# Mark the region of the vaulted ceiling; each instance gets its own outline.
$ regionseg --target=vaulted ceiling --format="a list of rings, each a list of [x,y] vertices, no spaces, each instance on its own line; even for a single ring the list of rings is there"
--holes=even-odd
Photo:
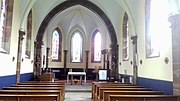
[[[83,28],[81,29],[85,31],[85,33],[91,33],[95,28],[106,29],[106,28],[104,24],[100,18],[98,16],[88,9],[82,6],[79,5],[73,6],[65,10],[54,17],[49,26],[50,27],[52,27],[54,25],[62,26],[60,27],[63,28],[63,32],[66,33],[70,32],[74,27],[78,27]]]
[[[99,16],[94,12],[84,7],[79,5],[76,5],[66,9],[60,13],[55,16],[54,17],[50,22],[47,29],[56,26],[61,26],[63,33],[69,33],[72,29],[73,28],[77,26],[81,28],[86,34],[93,33],[91,32],[97,28],[101,31],[103,31],[100,33],[106,33],[108,32],[106,27],[100,16]],[[117,35],[117,37],[119,37],[119,33],[121,33],[121,29],[120,28],[123,14],[124,14],[125,10],[130,17],[130,21],[131,19],[132,21],[131,17],[134,17],[134,12],[136,12],[136,9],[130,9],[133,8],[137,8],[138,4],[138,2],[135,2],[131,0],[112,0],[114,1],[108,0],[88,0],[100,8],[107,16],[110,20],[114,28]],[[43,20],[53,8],[67,0],[19,0],[20,4],[20,9],[22,13],[22,19],[24,19],[26,18],[30,9],[32,8],[34,16],[35,16],[34,21],[34,33],[38,33],[38,30]],[[24,24],[25,22],[25,20],[24,20]]]

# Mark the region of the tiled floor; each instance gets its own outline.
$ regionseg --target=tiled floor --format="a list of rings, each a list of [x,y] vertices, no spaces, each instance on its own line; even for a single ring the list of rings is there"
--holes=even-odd
[[[65,92],[66,90],[65,95],[65,101],[92,101],[91,98],[91,91],[92,87],[91,83],[83,84],[84,85],[77,84],[71,85],[68,83],[67,85],[66,83]]]
[[[89,92],[66,92],[65,95],[65,101],[92,101],[91,98],[91,93]]]

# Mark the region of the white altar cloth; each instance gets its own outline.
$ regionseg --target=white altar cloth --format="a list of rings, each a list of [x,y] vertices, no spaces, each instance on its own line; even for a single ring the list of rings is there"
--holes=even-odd
[[[86,83],[86,73],[84,72],[68,72],[67,79],[67,84],[69,82],[69,78],[71,75],[71,84],[73,84],[73,76],[80,76],[80,81],[82,85],[82,78],[84,75],[84,83]]]

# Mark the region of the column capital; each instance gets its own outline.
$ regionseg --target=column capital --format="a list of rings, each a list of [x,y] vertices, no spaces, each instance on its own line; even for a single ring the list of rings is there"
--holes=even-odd
[[[25,38],[22,37],[25,35],[25,32],[20,30],[19,31],[19,37],[21,41]]]
[[[35,41],[34,43],[34,47],[38,48],[42,48],[42,44],[43,46],[44,44],[41,40],[40,42],[38,41],[39,42]]]
[[[136,36],[132,36],[131,38],[133,45],[136,44],[137,44],[137,34]]]
[[[100,53],[104,54],[107,54],[108,53],[108,49],[104,49],[100,51],[102,52]]]
[[[68,51],[69,50],[65,50],[63,51],[67,53]]]
[[[89,53],[89,50],[84,51],[87,53]]]

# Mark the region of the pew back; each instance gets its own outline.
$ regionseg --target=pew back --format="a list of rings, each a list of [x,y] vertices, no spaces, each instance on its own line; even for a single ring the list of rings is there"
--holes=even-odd
[[[178,96],[164,95],[110,95],[109,93],[108,97],[108,101],[179,101],[179,97]]]
[[[63,99],[63,95],[62,97],[61,93],[62,95],[61,90],[0,90],[0,94],[9,94],[20,95],[18,94],[24,95],[22,94],[27,95],[38,95],[47,94],[45,95],[49,94],[53,94],[58,95],[58,99],[60,99],[57,101],[65,101]]]
[[[163,92],[157,91],[116,91],[110,90],[112,91],[105,91],[107,90],[103,91],[103,94],[102,100],[101,97],[100,98],[101,100],[105,101],[108,101],[108,97],[109,93],[111,95],[163,95]]]
[[[98,85],[107,86],[114,86],[118,85],[125,86],[135,86],[135,85],[127,83],[121,83],[107,82],[93,82],[92,85],[92,99],[95,99],[95,94],[97,93],[97,89],[96,89]]]
[[[113,91],[111,90],[116,91],[150,91],[153,89],[145,88],[100,88],[99,90],[99,94],[98,92],[96,96],[95,94],[95,99],[100,99],[100,96],[101,96],[101,100],[103,97],[103,91],[106,91],[104,90],[109,91]],[[100,94],[101,94],[101,95],[100,95]]]
[[[59,95],[52,94],[48,94],[36,95],[32,95],[18,94],[19,95],[15,94],[0,94],[0,101],[59,101],[58,96]]]

